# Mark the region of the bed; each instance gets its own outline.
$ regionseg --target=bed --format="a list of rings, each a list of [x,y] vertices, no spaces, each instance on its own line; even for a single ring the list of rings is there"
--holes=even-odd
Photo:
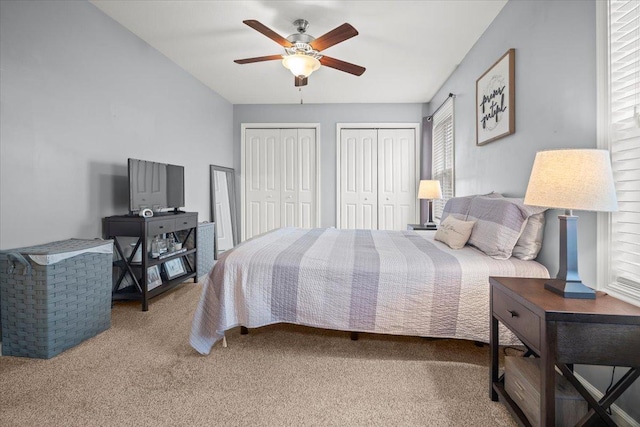
[[[208,354],[215,343],[223,338],[226,330],[239,326],[254,328],[276,323],[289,323],[344,331],[461,339],[489,342],[489,276],[549,277],[547,268],[526,256],[513,256],[517,241],[534,222],[531,216],[542,212],[529,210],[520,203],[501,198],[508,205],[516,206],[524,220],[522,224],[513,221],[512,215],[496,214],[496,201],[481,201],[489,207],[489,220],[471,206],[477,198],[492,199],[486,196],[473,196],[466,200],[450,200],[443,215],[443,226],[447,215],[459,221],[473,222],[476,246],[465,245],[459,250],[436,238],[437,231],[397,231],[281,228],[248,240],[222,255],[205,280],[202,295],[193,320],[190,343],[199,353]],[[490,256],[497,240],[506,241],[511,248],[508,252]],[[507,329],[500,330],[501,344],[516,344],[520,343]],[[489,244],[484,246],[477,241],[488,235]],[[538,224],[534,235],[540,236]],[[467,242],[474,242],[472,234]]]

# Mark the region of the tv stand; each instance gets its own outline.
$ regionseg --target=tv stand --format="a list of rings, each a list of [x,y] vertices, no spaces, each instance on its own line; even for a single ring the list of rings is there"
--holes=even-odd
[[[197,250],[197,213],[191,212],[180,212],[170,211],[149,217],[141,217],[137,215],[125,215],[108,217],[104,219],[104,234],[114,241],[115,254],[113,266],[120,271],[112,288],[112,301],[123,300],[137,300],[141,301],[143,311],[147,311],[149,300],[173,288],[189,279],[193,278],[194,282],[198,280],[196,256]],[[157,258],[150,257],[151,242],[155,236],[164,234],[173,236],[177,242],[182,243],[182,249],[171,253],[166,253]],[[183,267],[184,272],[176,276],[169,273],[165,264],[176,259]],[[123,238],[137,238],[130,256],[126,256],[121,243]],[[148,278],[155,272],[159,273],[161,280],[160,284],[155,284]],[[142,253],[141,262],[133,262],[134,256],[139,249]],[[126,278],[128,282],[128,286],[121,287]]]

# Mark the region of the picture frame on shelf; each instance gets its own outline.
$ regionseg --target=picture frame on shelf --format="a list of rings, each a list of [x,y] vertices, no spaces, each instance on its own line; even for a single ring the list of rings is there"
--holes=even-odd
[[[476,81],[476,145],[480,146],[494,141],[515,132],[515,49],[511,48],[484,73]]]
[[[163,264],[164,271],[167,278],[169,280],[173,279],[186,273],[185,267],[182,258],[176,258],[171,260],[164,263]]]
[[[158,266],[155,265],[147,268],[147,291],[151,290],[161,285],[162,285],[162,280]]]

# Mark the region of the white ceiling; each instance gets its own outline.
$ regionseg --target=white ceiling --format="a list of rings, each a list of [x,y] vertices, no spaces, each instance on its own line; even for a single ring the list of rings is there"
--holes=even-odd
[[[312,1],[154,0],[89,0],[97,7],[233,104],[266,104],[299,103],[302,97],[306,103],[420,103],[429,101],[504,6],[508,0],[337,1],[333,0]],[[366,67],[366,72],[359,77],[324,66],[310,76],[308,85],[300,92],[295,88],[293,75],[277,61],[237,65],[232,60],[283,53],[282,47],[262,34],[243,24],[242,20],[255,19],[284,37],[296,32],[292,22],[300,17],[310,22],[307,34],[317,37],[346,22],[354,26],[360,35],[324,50],[329,56]]]

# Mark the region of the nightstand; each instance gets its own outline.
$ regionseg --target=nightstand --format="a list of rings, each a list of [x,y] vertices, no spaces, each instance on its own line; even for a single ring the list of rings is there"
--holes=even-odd
[[[490,334],[491,359],[490,372],[490,396],[493,401],[501,400],[522,425],[532,425],[516,402],[505,390],[504,375],[499,377],[498,322],[502,323],[522,341],[527,349],[525,356],[539,356],[539,400],[537,409],[541,426],[554,426],[556,418],[556,367],[588,403],[590,408],[577,425],[588,425],[590,420],[615,426],[606,410],[640,375],[640,307],[626,303],[602,292],[597,292],[594,300],[564,298],[544,288],[545,279],[490,277],[490,311],[491,315]],[[586,389],[573,374],[573,364],[620,366],[632,368],[598,402]]]
[[[408,224],[407,226],[407,230],[437,230],[437,226],[429,227],[427,227],[423,224]]]

